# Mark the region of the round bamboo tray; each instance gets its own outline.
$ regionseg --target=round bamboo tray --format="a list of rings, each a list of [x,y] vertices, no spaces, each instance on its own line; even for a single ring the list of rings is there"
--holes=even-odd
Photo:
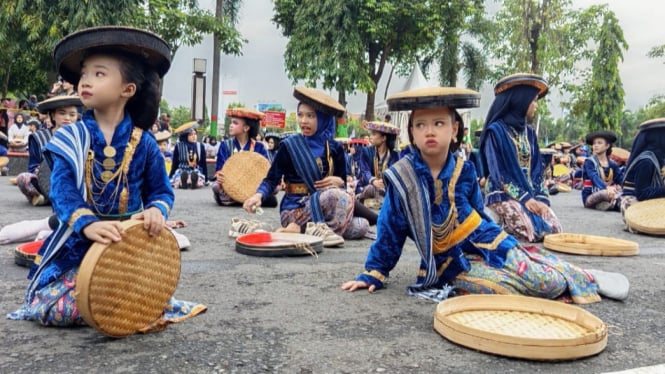
[[[258,232],[242,235],[236,239],[236,251],[243,254],[255,256],[266,257],[298,256],[309,255],[316,255],[323,250],[323,243],[321,238],[311,235],[292,233],[280,233]]]
[[[238,152],[229,158],[225,163],[222,169],[224,180],[222,187],[225,193],[235,201],[242,203],[257,192],[256,190],[266,176],[270,167],[270,162],[260,154],[255,152]]]
[[[652,235],[665,235],[665,198],[658,198],[637,202],[624,211],[624,219],[627,225],[632,229],[639,232]]]
[[[469,295],[448,299],[438,304],[434,318],[434,327],[437,332],[452,342],[477,350],[504,356],[533,360],[570,360],[594,355],[605,349],[607,342],[607,327],[604,322],[584,309],[560,302],[530,297],[514,295]]]
[[[637,242],[608,237],[570,233],[558,233],[545,236],[543,244],[545,248],[555,251],[572,254],[598,256],[633,256],[639,254],[639,245]]]
[[[180,250],[176,240],[170,230],[162,229],[158,236],[151,237],[143,227],[143,221],[130,220],[122,222],[125,232],[121,241],[107,245],[96,243],[92,245],[86,254],[79,269],[76,287],[76,301],[81,315],[85,322],[104,334],[114,337],[124,337],[143,330],[160,319],[169,300],[175,291],[180,273]]]

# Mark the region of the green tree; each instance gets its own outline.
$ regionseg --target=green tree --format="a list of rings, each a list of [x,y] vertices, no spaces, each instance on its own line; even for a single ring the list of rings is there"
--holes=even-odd
[[[490,71],[486,61],[487,59],[485,52],[472,41],[462,41],[465,36],[469,39],[477,36],[487,31],[483,27],[484,1],[478,0],[452,0],[447,2],[448,9],[443,15],[443,23],[445,27],[440,28],[440,33],[436,41],[436,46],[434,50],[426,52],[421,61],[421,68],[425,75],[429,70],[429,66],[435,63],[438,67],[439,83],[443,86],[457,86],[459,72],[463,72],[466,77],[466,87],[478,90],[483,82],[488,76]]]
[[[52,81],[55,76],[53,70],[52,51],[56,43],[67,34],[83,28],[104,25],[125,25],[147,29],[161,35],[171,47],[174,56],[180,46],[198,44],[206,34],[214,33],[224,40],[220,50],[228,54],[239,54],[244,41],[234,26],[230,16],[217,20],[212,13],[199,8],[197,0],[111,0],[83,1],[65,0],[43,1],[3,0],[0,4],[0,41],[3,46],[3,52],[0,56],[0,74],[2,74],[3,92],[23,87],[30,87],[32,83],[18,75],[15,80],[12,76],[18,67],[30,79],[36,79],[42,93],[48,89],[48,79]],[[21,54],[26,54],[29,61],[19,67],[15,66],[16,58]],[[52,72],[48,78],[44,77],[44,72]]]
[[[589,60],[593,54],[593,49],[588,42],[599,33],[598,28],[599,21],[607,9],[606,5],[592,6],[586,9],[576,10],[571,8],[572,0],[506,0],[493,18],[487,21],[486,29],[491,31],[481,34],[485,51],[499,62],[494,68],[495,78],[518,72],[531,72],[545,76],[551,85],[556,87],[561,85],[565,78],[573,81],[577,76],[576,64],[580,61]]]
[[[649,51],[648,56],[652,58],[660,58],[665,57],[665,44],[662,45],[654,47]]]
[[[284,56],[288,76],[295,81],[304,80],[309,86],[321,82],[324,89],[335,89],[340,93],[339,100],[344,105],[346,93],[358,90],[367,93],[365,114],[367,119],[373,119],[376,87],[388,62],[396,63],[414,61],[419,51],[432,48],[440,30],[444,28],[443,19],[449,2],[416,0],[373,0],[351,1],[326,0],[318,1],[292,0],[275,0],[273,21],[289,39]]]
[[[589,132],[601,129],[613,131],[620,135],[621,131],[620,122],[623,111],[625,94],[619,72],[619,61],[623,59],[623,50],[627,49],[628,45],[624,38],[622,30],[614,13],[610,11],[605,14],[599,37],[597,52],[592,61],[592,72],[590,84],[589,104],[586,118]]]

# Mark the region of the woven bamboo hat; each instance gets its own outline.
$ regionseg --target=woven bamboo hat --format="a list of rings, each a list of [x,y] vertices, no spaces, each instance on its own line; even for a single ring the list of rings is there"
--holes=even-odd
[[[167,131],[160,131],[155,134],[155,138],[157,142],[160,142],[168,140],[172,135],[171,132]]]
[[[260,154],[255,152],[238,152],[231,156],[224,164],[222,171],[224,178],[224,183],[221,185],[224,192],[235,201],[242,203],[249,198],[254,195],[257,189],[267,174],[270,167],[270,162]]]
[[[243,108],[237,107],[239,108],[235,108],[227,109],[226,114],[227,117],[245,118],[248,119],[262,120],[265,118],[265,114],[259,111],[247,108]]]
[[[594,355],[604,350],[607,344],[608,334],[607,325],[597,317],[580,307],[555,301],[538,298],[514,295],[467,295],[448,299],[438,304],[434,315],[434,329],[448,340],[470,348],[499,355],[532,360],[570,360]]]
[[[75,298],[82,317],[86,323],[107,335],[115,337],[122,337],[149,330],[155,323],[159,322],[166,306],[175,291],[180,275],[180,250],[176,239],[169,230],[164,229],[156,236],[150,236],[140,220],[128,220],[121,223],[125,232],[121,241],[108,244],[94,243],[87,252],[80,266],[77,280]]]
[[[274,132],[267,132],[264,136],[264,137],[266,140],[271,138],[277,141],[281,140],[282,138],[282,134]]]
[[[538,95],[539,99],[545,96],[548,92],[548,83],[544,79],[544,78],[538,75],[526,73],[519,73],[507,76],[498,81],[494,89],[495,96],[513,87],[521,85],[533,86],[539,90]]]
[[[617,147],[612,147],[612,152],[611,150],[610,158],[617,162],[621,162],[625,163],[629,160],[631,152],[623,148]]]
[[[662,215],[665,210],[665,198],[656,198],[658,199],[653,199],[641,201],[630,206],[624,213],[624,218],[627,225],[632,229],[641,233],[660,236],[665,235],[665,216]]]
[[[613,144],[617,139],[617,137],[615,133],[611,131],[605,130],[600,130],[589,133],[587,136],[586,134],[585,140],[588,145],[593,145],[593,141],[597,138],[602,138],[606,140],[609,144]]]
[[[181,125],[174,130],[174,133],[179,135],[185,132],[188,132],[192,130],[195,130],[199,125],[197,121],[191,121]]]
[[[54,50],[54,57],[56,68],[62,77],[67,81],[75,85],[78,83],[81,69],[81,63],[89,49],[116,50],[138,56],[148,66],[156,71],[162,78],[170,68],[171,60],[170,47],[160,36],[148,31],[124,26],[100,26],[81,30],[68,35],[58,42]]]
[[[363,124],[369,130],[377,131],[385,134],[389,134],[398,135],[400,132],[400,128],[397,126],[386,122],[376,121],[370,121]]]
[[[345,113],[345,108],[340,103],[324,92],[316,89],[300,86],[294,88],[293,96],[301,102],[311,106],[320,111],[336,117],[340,117]]]
[[[469,108],[474,108],[480,106],[480,93],[469,89],[453,87],[434,87],[430,88],[425,88],[406,91],[392,95],[387,100],[390,111],[397,111],[447,107],[458,109]]]
[[[72,95],[70,96],[56,96],[42,101],[37,104],[37,110],[42,114],[46,114],[55,109],[60,107],[77,106],[75,107],[83,106],[79,96]]]
[[[640,131],[661,128],[665,127],[665,117],[661,118],[658,118],[646,121],[639,125],[639,129]]]

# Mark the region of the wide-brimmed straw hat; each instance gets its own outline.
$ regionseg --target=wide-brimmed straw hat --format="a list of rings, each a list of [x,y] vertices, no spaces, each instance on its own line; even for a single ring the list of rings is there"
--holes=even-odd
[[[93,48],[119,50],[140,57],[148,66],[156,71],[162,78],[170,68],[171,60],[170,46],[160,37],[149,31],[123,26],[100,26],[81,30],[68,35],[57,44],[54,50],[54,57],[56,68],[65,81],[75,84],[79,81],[82,62],[88,49]]]
[[[172,133],[168,131],[159,131],[154,135],[157,142],[165,141],[169,139],[172,135]]]
[[[175,134],[181,134],[185,132],[189,132],[190,130],[194,130],[199,127],[197,126],[199,125],[197,121],[190,121],[176,128],[174,131]]]
[[[55,96],[40,102],[37,105],[37,110],[42,114],[46,114],[53,110],[57,108],[71,106],[82,106],[82,103],[80,97],[75,95],[69,96]]]
[[[432,87],[406,91],[392,95],[387,100],[390,111],[397,111],[446,107],[459,109],[466,108],[474,108],[480,106],[480,93],[469,89],[453,87]]]
[[[606,140],[609,144],[613,144],[617,139],[617,137],[615,133],[611,131],[605,130],[598,130],[588,134],[585,138],[586,143],[589,145],[593,145],[594,140],[597,138],[602,138]]]
[[[269,138],[273,138],[273,139],[278,141],[282,139],[282,134],[274,132],[268,132],[266,133],[265,133],[264,137],[267,141]]]
[[[227,117],[232,117],[248,119],[262,120],[265,118],[265,114],[259,111],[247,108],[238,107],[234,108],[227,109],[226,114]]]
[[[495,86],[494,90],[495,96],[515,86],[524,85],[535,87],[539,90],[538,95],[539,99],[545,96],[548,92],[548,83],[544,78],[538,75],[526,73],[517,73],[505,77],[499,80]]]
[[[301,102],[311,106],[320,111],[333,116],[338,117],[342,116],[346,110],[340,103],[324,92],[316,89],[300,86],[294,88],[294,97]]]
[[[366,129],[375,131],[380,132],[384,134],[389,134],[398,135],[400,132],[400,128],[394,125],[387,122],[375,121],[364,122]]]
[[[665,117],[661,118],[652,119],[647,121],[646,121],[639,125],[639,130],[641,131],[654,129],[661,128],[665,127]]]

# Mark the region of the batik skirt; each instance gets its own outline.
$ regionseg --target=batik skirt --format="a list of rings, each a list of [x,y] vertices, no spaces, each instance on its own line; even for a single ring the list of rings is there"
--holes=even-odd
[[[56,326],[63,327],[67,326],[86,325],[80,314],[75,299],[76,279],[78,267],[67,272],[55,281],[38,290],[30,303],[26,303],[22,308],[15,312],[7,315],[7,319],[18,320],[31,320],[46,326]],[[206,311],[207,307],[201,304],[178,300],[171,298],[166,307],[160,321],[156,321],[155,326],[178,322],[193,317]]]
[[[547,214],[542,218],[551,228],[550,232],[537,233],[535,229],[529,213],[521,203],[515,200],[508,200],[492,204],[488,207],[494,211],[499,216],[499,220],[498,224],[503,226],[506,232],[512,235],[520,241],[533,242],[542,241],[545,234],[558,233],[562,231],[561,224],[551,208],[548,208]]]
[[[579,304],[587,304],[601,301],[597,284],[589,273],[582,269],[561,259],[550,252],[535,246],[524,247],[519,244],[508,252],[503,268],[497,268],[487,264],[482,256],[473,254],[465,255],[471,266],[470,270],[457,276],[453,283],[457,290],[464,294],[514,294],[573,302]]]

